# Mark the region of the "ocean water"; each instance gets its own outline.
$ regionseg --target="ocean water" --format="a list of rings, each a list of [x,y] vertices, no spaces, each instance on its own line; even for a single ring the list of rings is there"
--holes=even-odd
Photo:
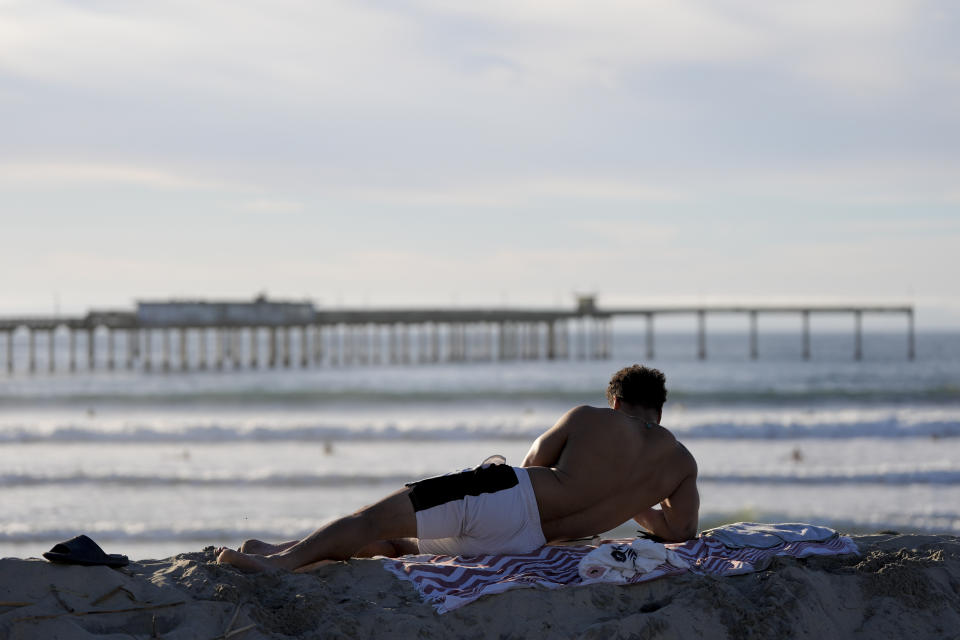
[[[36,373],[0,374],[0,556],[37,556],[58,541],[86,532],[108,550],[140,558],[164,556],[209,545],[236,544],[249,537],[279,540],[298,538],[324,522],[378,499],[407,481],[474,465],[496,452],[519,464],[532,440],[570,408],[580,404],[605,405],[604,389],[613,370],[645,359],[643,334],[615,329],[611,359],[344,366],[323,365],[304,369],[146,372],[140,371],[49,372],[41,359]],[[695,455],[700,466],[701,526],[734,520],[805,521],[853,531],[897,530],[960,533],[960,333],[918,333],[916,359],[908,362],[903,332],[864,334],[864,360],[853,361],[853,336],[841,333],[812,335],[812,359],[803,361],[799,333],[760,334],[760,359],[750,361],[745,333],[710,334],[707,361],[696,359],[696,337],[686,333],[658,334],[656,358],[646,363],[664,370],[670,392],[663,420]],[[26,346],[19,335],[18,360]]]

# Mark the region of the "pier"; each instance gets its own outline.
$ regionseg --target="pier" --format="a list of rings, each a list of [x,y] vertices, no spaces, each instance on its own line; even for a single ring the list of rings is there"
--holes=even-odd
[[[645,318],[645,358],[656,359],[655,321],[658,316],[689,316],[696,319],[696,356],[707,360],[707,322],[709,315],[745,315],[748,327],[747,349],[751,359],[758,359],[758,319],[760,315],[793,315],[801,317],[802,358],[811,359],[810,317],[817,314],[843,314],[853,317],[853,360],[863,359],[862,320],[865,314],[894,314],[906,317],[906,359],[915,359],[914,310],[912,306],[803,305],[799,306],[715,305],[599,308],[593,296],[580,296],[572,309],[476,308],[368,309],[318,309],[308,302],[271,301],[261,296],[252,301],[228,302],[186,301],[139,302],[135,311],[92,311],[81,317],[65,318],[38,317],[0,318],[0,351],[7,374],[126,368],[156,371],[220,370],[246,368],[277,368],[385,364],[424,364],[444,362],[580,359],[609,359],[612,355],[612,322],[614,318]]]

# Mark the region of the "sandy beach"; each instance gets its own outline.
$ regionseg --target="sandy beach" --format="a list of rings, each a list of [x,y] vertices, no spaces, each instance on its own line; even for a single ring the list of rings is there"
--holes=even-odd
[[[487,638],[491,637],[678,638],[960,638],[960,537],[886,533],[854,537],[862,554],[801,559],[777,558],[765,571],[725,578],[688,574],[630,586],[603,584],[556,589],[526,588],[486,597],[442,616],[420,598],[411,585],[387,573],[379,559],[364,559],[330,565],[308,574],[248,574],[214,563],[213,548],[160,560],[135,561],[123,569],[54,565],[36,558],[0,560],[0,635],[14,640],[33,638],[156,638],[175,639],[238,638]]]

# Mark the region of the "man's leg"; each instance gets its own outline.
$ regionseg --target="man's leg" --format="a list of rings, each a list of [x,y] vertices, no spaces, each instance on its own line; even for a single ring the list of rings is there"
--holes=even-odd
[[[357,550],[352,557],[357,558],[368,558],[379,556],[394,558],[406,555],[417,554],[419,550],[418,540],[414,538],[400,538],[396,539],[375,541]],[[295,572],[308,572],[337,561],[331,560],[321,560],[297,568]]]
[[[418,540],[414,538],[396,538],[385,540],[377,540],[357,550],[352,557],[361,558],[367,558],[377,556],[396,557],[418,553]],[[249,554],[268,555],[279,553],[297,544],[301,540],[294,540],[275,544],[253,539],[248,539],[241,544],[238,550],[243,553]],[[220,546],[218,553],[226,548]]]
[[[367,545],[356,551],[353,557],[362,558],[367,558],[377,556],[382,556],[394,558],[405,555],[416,554],[419,552],[418,540],[415,538],[397,538],[393,539],[383,540],[376,541]]]
[[[318,529],[312,534],[286,549],[271,555],[246,554],[230,549],[223,550],[218,557],[218,562],[232,564],[248,570],[263,570],[271,568],[282,568],[292,571],[300,567],[322,560],[347,560],[360,549],[376,541],[390,539],[415,537],[417,532],[416,518],[413,506],[408,496],[409,489],[404,488],[388,497],[353,514],[334,521]]]

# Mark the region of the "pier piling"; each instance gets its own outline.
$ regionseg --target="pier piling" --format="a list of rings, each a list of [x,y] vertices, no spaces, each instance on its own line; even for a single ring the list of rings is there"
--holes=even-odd
[[[551,321],[547,323],[547,351],[546,355],[547,359],[552,360],[556,359],[557,355],[556,342],[557,344],[557,336],[556,321]]]
[[[330,327],[329,332],[330,365],[339,365],[342,361],[342,346],[340,336],[340,327],[338,323]]]
[[[396,326],[392,324],[388,326],[388,362],[391,364],[397,364],[398,359],[397,344]]]
[[[161,329],[162,358],[161,367],[164,372],[169,372],[171,364],[170,351],[170,329]]]
[[[152,329],[145,329],[143,332],[143,352],[144,368],[147,372],[151,371],[152,365]]]
[[[28,370],[30,374],[35,373],[36,369],[36,338],[35,340],[36,331],[28,328],[28,343],[29,347],[28,364]]]
[[[179,338],[178,342],[180,367],[181,371],[187,371],[189,367],[187,336],[187,329],[182,326],[179,330]]]
[[[323,361],[324,353],[324,333],[322,325],[314,325],[313,332],[314,362],[320,365]]]
[[[908,346],[908,359],[912,361],[915,359],[915,343],[914,320],[914,314],[913,309],[910,309],[907,315],[908,319],[908,334],[907,338]]]
[[[341,360],[343,364],[349,366],[354,363],[354,346],[352,338],[351,325],[347,324],[342,324],[338,326],[339,341],[341,348]]]
[[[234,367],[236,362],[235,358],[234,341],[234,336],[235,330],[231,328],[226,328],[221,331],[225,349],[224,362],[225,366]]]
[[[199,329],[199,343],[198,350],[199,348],[198,369],[201,370],[206,370],[208,365],[208,329],[204,327]]]
[[[701,360],[705,360],[707,356],[706,345],[706,314],[705,310],[701,309],[697,311],[698,339],[698,358]]]
[[[307,368],[309,364],[308,335],[308,326],[300,326],[300,363],[302,368]]]
[[[108,370],[115,370],[115,339],[114,331],[107,327],[107,347],[108,351],[107,358],[107,364]]]
[[[269,369],[275,368],[277,363],[277,327],[269,327],[268,336],[268,356],[267,361]]]
[[[223,343],[222,328],[214,327],[208,330],[213,334],[209,336],[205,336],[205,340],[211,338],[213,351],[208,364],[212,369],[218,371],[223,369],[225,347]],[[205,345],[204,351],[207,349]]]
[[[651,360],[655,358],[654,335],[654,315],[651,311],[645,314],[646,320],[646,357]]]
[[[429,355],[428,332],[428,327],[426,323],[421,323],[418,327],[418,336],[417,340],[418,352],[418,362],[422,364],[429,362],[430,354]]]
[[[862,360],[862,313],[859,309],[854,312],[855,330],[855,335],[854,358],[858,361]]]
[[[132,329],[126,329],[126,367],[129,371],[133,369],[135,353],[135,346],[137,341],[136,336],[136,331]]]

